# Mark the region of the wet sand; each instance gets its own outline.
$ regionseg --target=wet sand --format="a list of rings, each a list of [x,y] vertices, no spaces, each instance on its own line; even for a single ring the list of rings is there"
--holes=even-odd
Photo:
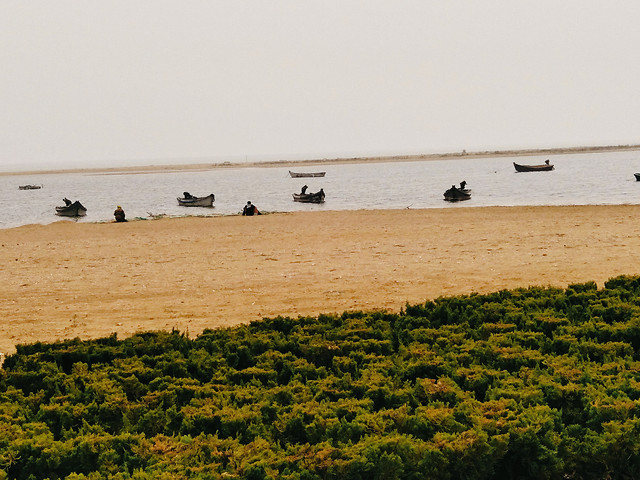
[[[0,230],[0,316],[0,352],[13,352],[16,344],[76,337],[91,338],[117,333],[120,338],[138,331],[175,328],[194,336],[206,328],[234,325],[276,315],[294,316],[360,310],[380,309],[397,312],[407,303],[418,303],[444,295],[480,293],[531,285],[560,286],[593,280],[601,287],[609,277],[640,272],[640,206],[501,207],[461,208],[450,209],[278,213],[253,217],[229,216],[202,218],[190,217],[116,223],[61,222]]]

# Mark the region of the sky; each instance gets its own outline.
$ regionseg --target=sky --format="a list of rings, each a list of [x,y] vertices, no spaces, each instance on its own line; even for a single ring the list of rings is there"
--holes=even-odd
[[[0,170],[329,158],[534,148],[640,144],[640,1],[552,0],[326,0],[316,1],[294,0],[0,0]]]

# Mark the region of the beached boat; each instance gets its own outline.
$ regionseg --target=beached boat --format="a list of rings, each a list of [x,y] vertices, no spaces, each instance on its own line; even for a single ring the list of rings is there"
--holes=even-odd
[[[549,160],[546,160],[544,164],[536,165],[524,165],[513,162],[514,167],[517,172],[527,172],[546,171],[550,171],[554,169],[554,165],[549,163]]]
[[[215,199],[214,193],[204,197],[197,197],[189,195],[186,195],[182,197],[177,197],[178,204],[181,206],[192,207],[212,207]]]
[[[326,173],[327,172],[310,172],[306,173],[302,172],[295,172],[289,171],[289,173],[290,177],[294,178],[311,177],[324,177]]]
[[[293,196],[293,200],[297,202],[306,203],[323,203],[325,198],[325,194],[322,188],[319,192],[304,194],[300,193],[296,193],[292,194]]]
[[[75,217],[85,216],[87,211],[87,210],[79,201],[75,201],[64,206],[59,206],[55,207],[55,214],[60,216]]]
[[[18,187],[20,191],[21,190],[30,190],[41,189],[42,187],[42,185],[35,185],[30,184],[26,185],[21,185]]]
[[[468,200],[471,198],[470,189],[460,189],[453,186],[444,192],[444,200],[447,201],[454,202]]]
[[[634,175],[637,181],[640,181],[640,173],[634,173]]]

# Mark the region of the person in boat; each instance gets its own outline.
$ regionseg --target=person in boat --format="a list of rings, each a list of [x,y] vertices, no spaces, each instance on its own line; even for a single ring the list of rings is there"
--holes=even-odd
[[[308,187],[309,186],[305,185],[301,188],[301,193],[302,195],[306,194],[306,189],[307,191]]]
[[[262,215],[261,214],[261,212],[250,202],[252,201],[248,201],[246,205],[244,206],[242,214],[244,216]]]
[[[118,222],[125,222],[127,221],[125,215],[125,213],[121,206],[118,205],[114,212],[115,221]]]
[[[549,165],[550,162],[548,158],[545,162],[546,165]]]
[[[65,197],[64,199],[63,197],[63,202],[64,202],[66,206],[70,206],[72,203],[69,199]]]
[[[460,184],[460,190],[465,190],[465,189],[467,182],[463,180]]]
[[[186,199],[190,199],[194,198],[190,193],[185,191],[184,193],[183,191],[183,197]]]
[[[325,196],[325,194],[323,189],[322,187],[318,193],[323,199]]]

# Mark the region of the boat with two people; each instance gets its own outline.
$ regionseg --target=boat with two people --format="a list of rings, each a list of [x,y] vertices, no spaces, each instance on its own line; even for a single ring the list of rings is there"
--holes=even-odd
[[[513,162],[514,167],[517,172],[527,172],[546,171],[550,171],[554,169],[554,165],[549,163],[549,160],[546,160],[544,164],[534,165],[528,165],[518,164]]]
[[[77,199],[75,202],[71,202],[70,200],[65,197],[63,200],[65,204],[64,206],[55,206],[55,214],[59,216],[74,217],[81,217],[86,215],[87,210]]]
[[[294,172],[289,170],[289,173],[290,177],[294,178],[313,177],[324,177],[326,173],[327,172],[321,171],[323,172]]]
[[[292,194],[294,202],[309,203],[323,203],[325,199],[325,191],[321,188],[318,192],[312,193],[306,193],[306,186],[303,188],[301,193],[296,193]]]
[[[454,202],[468,200],[471,198],[471,190],[466,188],[466,181],[460,182],[460,188],[453,185],[449,189],[444,192],[444,201]]]
[[[183,192],[183,197],[177,197],[178,205],[188,207],[212,207],[214,202],[215,198],[214,194],[210,194],[206,196],[202,197],[197,197],[192,195],[188,192]]]

